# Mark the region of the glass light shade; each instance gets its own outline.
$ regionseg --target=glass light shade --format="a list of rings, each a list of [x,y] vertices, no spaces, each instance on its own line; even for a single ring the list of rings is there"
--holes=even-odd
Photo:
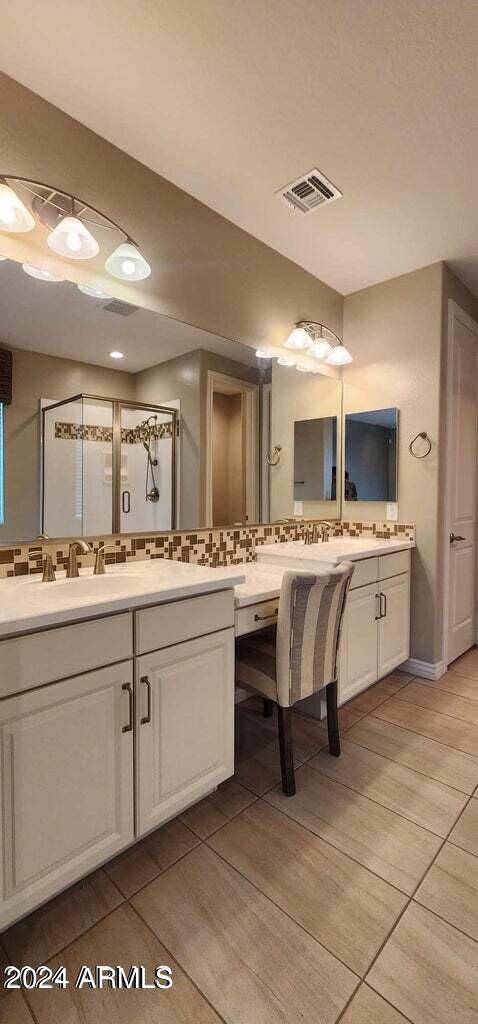
[[[48,236],[47,243],[54,252],[63,257],[82,260],[93,258],[99,251],[99,244],[83,222],[74,216],[65,216]]]
[[[310,336],[303,327],[295,327],[284,344],[284,347],[290,349],[305,349],[309,347],[311,342]]]
[[[332,351],[332,345],[325,339],[318,339],[308,348],[307,355],[316,359],[323,360],[327,358]]]
[[[340,345],[334,347],[325,362],[330,365],[345,365],[352,362],[353,358],[345,347],[346,346]]]
[[[82,293],[91,297],[108,300],[112,299],[111,295],[107,293],[102,291],[102,290],[86,284],[78,284],[77,287]]]
[[[105,265],[105,269],[114,277],[120,280],[127,281],[138,281],[147,278],[151,273],[151,268],[139,251],[132,243],[122,243],[117,248],[107,259]]]
[[[278,364],[282,366],[290,367],[294,367],[295,365],[295,361],[282,356],[278,358]]]
[[[31,231],[35,226],[35,221],[32,214],[15,193],[6,183],[0,183],[0,230],[13,233],[23,233]]]
[[[64,278],[55,275],[44,269],[38,268],[28,263],[23,263],[23,270],[30,276],[41,281],[58,282],[64,281]]]
[[[265,347],[267,348],[260,348],[255,351],[255,354],[258,359],[272,359],[274,355],[273,349]]]

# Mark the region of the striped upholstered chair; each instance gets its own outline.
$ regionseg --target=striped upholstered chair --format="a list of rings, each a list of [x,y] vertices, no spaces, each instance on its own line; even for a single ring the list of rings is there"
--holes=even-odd
[[[280,597],[276,637],[270,630],[250,635],[238,642],[236,652],[236,682],[238,686],[256,690],[264,697],[265,705],[272,712],[272,701],[278,705],[279,740],[283,792],[289,796],[295,795],[295,785],[292,734],[292,707],[299,701],[325,688],[326,692],[329,750],[332,755],[340,756],[337,698],[337,659],[340,630],[348,588],[354,569],[353,562],[343,562],[333,569],[319,574],[291,571],[284,573]]]

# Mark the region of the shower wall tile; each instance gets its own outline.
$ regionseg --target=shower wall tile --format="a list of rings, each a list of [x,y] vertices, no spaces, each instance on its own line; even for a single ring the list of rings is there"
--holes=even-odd
[[[108,535],[88,538],[93,546],[93,554],[77,556],[80,566],[92,565],[94,553],[102,544],[113,545],[115,549],[105,552],[106,564],[118,564],[146,559],[165,558],[215,567],[238,564],[254,560],[256,544],[273,544],[303,539],[306,530],[313,525],[314,519],[292,523],[268,524],[247,527],[206,529],[145,535],[124,534],[112,537]],[[57,570],[66,569],[68,554],[68,539],[52,542],[36,542],[32,544],[22,544],[0,549],[0,577],[41,573],[45,553],[49,552]],[[411,524],[384,522],[362,522],[345,521],[331,523],[333,536],[372,536],[378,539],[397,538],[415,541],[415,527]]]

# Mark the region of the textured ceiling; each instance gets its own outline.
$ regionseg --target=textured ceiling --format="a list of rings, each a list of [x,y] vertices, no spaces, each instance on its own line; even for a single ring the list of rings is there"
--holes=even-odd
[[[477,99],[478,5],[474,0],[220,0],[82,0],[18,0],[2,9],[1,69],[344,294],[445,258],[470,286],[478,290],[478,208],[475,184],[478,165]],[[275,190],[316,165],[344,192],[344,199],[305,217],[292,213],[274,195]]]

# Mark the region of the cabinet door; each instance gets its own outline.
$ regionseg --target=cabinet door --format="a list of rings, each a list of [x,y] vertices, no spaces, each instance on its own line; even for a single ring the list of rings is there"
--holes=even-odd
[[[138,659],[136,680],[137,754],[136,758],[137,832],[141,835],[151,830],[212,790],[234,772],[234,630],[231,628],[170,647]]]
[[[406,573],[378,583],[378,587],[382,594],[382,611],[385,611],[384,617],[379,621],[379,678],[383,677],[405,661],[409,656],[410,606],[409,589],[410,575]]]
[[[133,840],[133,732],[129,731],[131,711],[132,661],[117,665],[6,699],[0,705],[1,779],[1,877],[0,927],[4,927],[115,854]]]
[[[378,631],[378,623],[376,617],[379,613],[378,584],[374,584],[349,591],[341,632],[339,658],[339,703],[343,703],[376,681],[378,674],[378,655],[377,651]]]

